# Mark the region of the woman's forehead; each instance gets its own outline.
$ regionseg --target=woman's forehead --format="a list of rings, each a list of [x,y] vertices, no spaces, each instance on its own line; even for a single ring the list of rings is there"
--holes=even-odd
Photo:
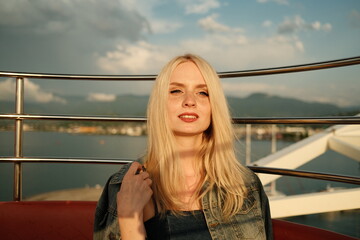
[[[200,84],[206,84],[206,83],[199,69],[196,64],[191,61],[187,61],[187,62],[180,63],[174,70],[171,75],[170,78],[170,83],[173,82],[177,82],[181,83],[184,82],[196,82]]]

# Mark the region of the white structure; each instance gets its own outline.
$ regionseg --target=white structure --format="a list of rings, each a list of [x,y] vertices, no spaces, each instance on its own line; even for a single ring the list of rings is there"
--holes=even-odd
[[[327,129],[323,132],[307,138],[277,152],[252,163],[255,166],[290,169],[295,169],[317,157],[330,149],[346,156],[360,162],[360,125],[337,125]],[[353,189],[334,190],[330,192],[303,194],[292,196],[270,197],[270,204],[272,213],[272,217],[276,218],[317,213],[354,209],[360,208],[360,188],[351,188]],[[281,177],[280,175],[263,174],[259,174],[260,179],[264,185],[272,182]]]

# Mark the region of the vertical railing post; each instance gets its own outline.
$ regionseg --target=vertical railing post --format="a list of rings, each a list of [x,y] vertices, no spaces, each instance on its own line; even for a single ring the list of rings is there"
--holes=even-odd
[[[249,165],[251,162],[251,124],[246,124],[246,162],[245,160],[246,165]]]
[[[14,201],[21,201],[22,195],[22,162],[14,162],[14,178],[13,197]],[[23,119],[15,119],[15,133],[14,154],[16,158],[23,157],[22,149],[23,131]],[[16,95],[15,110],[16,114],[24,114],[24,79],[19,77],[16,80]]]
[[[277,151],[276,130],[276,126],[277,125],[273,124],[271,126],[272,143],[271,146],[271,153],[275,153]]]
[[[272,154],[276,152],[277,151],[277,147],[276,130],[276,126],[277,125],[273,124],[271,126],[271,137],[272,135],[271,152]],[[272,181],[270,185],[270,191],[272,195],[275,195],[276,191],[276,181]]]

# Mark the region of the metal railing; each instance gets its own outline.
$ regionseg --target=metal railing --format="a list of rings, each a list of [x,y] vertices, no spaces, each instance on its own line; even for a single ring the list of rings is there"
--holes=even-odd
[[[319,70],[331,68],[348,66],[360,64],[360,55],[355,57],[347,58],[313,63],[280,67],[249,70],[237,71],[219,72],[218,74],[220,78],[232,78],[239,77],[258,76],[276,74],[290,73],[306,71]],[[52,79],[75,80],[95,80],[118,81],[150,81],[155,80],[157,75],[82,75],[60,74],[35,73],[15,72],[8,72],[0,71],[0,77],[25,78],[39,78]]]
[[[18,72],[0,72],[0,77],[9,77],[16,78],[16,91],[15,114],[0,114],[0,119],[11,119],[15,120],[15,132],[14,157],[0,157],[0,162],[10,162],[14,163],[14,181],[13,200],[20,201],[22,197],[22,162],[43,163],[75,163],[98,164],[125,164],[134,160],[128,159],[104,159],[62,158],[29,158],[23,156],[23,120],[64,120],[87,121],[118,121],[145,122],[146,118],[134,118],[90,116],[60,115],[46,115],[24,114],[24,78],[71,80],[122,81],[150,81],[155,79],[157,75],[121,75],[117,76],[107,75],[79,75],[57,74],[22,73]],[[360,56],[356,57],[315,63],[282,67],[241,71],[223,72],[218,73],[220,78],[229,78],[255,76],[289,73],[341,67],[360,64]],[[233,118],[233,122],[237,124],[339,124],[360,124],[360,117],[356,116],[347,116],[343,117],[327,117],[305,118]],[[356,177],[313,172],[301,171],[287,169],[267,168],[263,167],[251,166],[249,167],[256,172],[263,173],[303,177],[350,183],[355,184],[360,184],[360,178]]]
[[[360,117],[356,116],[341,116],[337,117],[292,117],[288,118],[284,117],[235,117],[231,120],[235,124],[360,124]],[[31,114],[27,115],[23,114],[0,114],[0,118],[4,119],[27,120],[59,120],[63,121],[67,120],[72,121],[113,121],[142,122],[146,122],[146,117],[129,117],[93,116],[86,116],[64,115],[39,115]]]

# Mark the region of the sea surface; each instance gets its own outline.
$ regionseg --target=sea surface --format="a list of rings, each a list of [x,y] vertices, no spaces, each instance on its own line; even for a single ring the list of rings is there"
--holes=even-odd
[[[135,137],[120,135],[80,135],[52,132],[24,132],[23,156],[27,157],[82,158],[93,158],[110,159],[123,158],[136,159],[144,153],[146,146],[146,136]],[[49,164],[23,163],[23,198],[50,191],[99,185],[103,186],[110,175],[118,170],[120,166],[114,165],[88,164]],[[356,237],[360,237],[360,209],[353,210],[284,218],[286,220],[331,230]],[[328,151],[317,158],[299,168],[299,169],[356,176],[360,176],[360,166],[358,162],[332,151]],[[348,188],[357,186],[349,184],[282,176],[276,183],[277,190],[289,195],[321,191],[329,187],[341,187]],[[0,201],[12,201],[13,176],[13,163],[0,163]],[[0,156],[11,157],[14,153],[14,132],[0,132]],[[252,152],[251,156],[252,162],[271,153],[271,141],[252,140],[251,145]],[[245,155],[245,142],[240,140],[236,145],[239,160],[244,163]],[[293,142],[277,141],[278,150],[294,143]]]

